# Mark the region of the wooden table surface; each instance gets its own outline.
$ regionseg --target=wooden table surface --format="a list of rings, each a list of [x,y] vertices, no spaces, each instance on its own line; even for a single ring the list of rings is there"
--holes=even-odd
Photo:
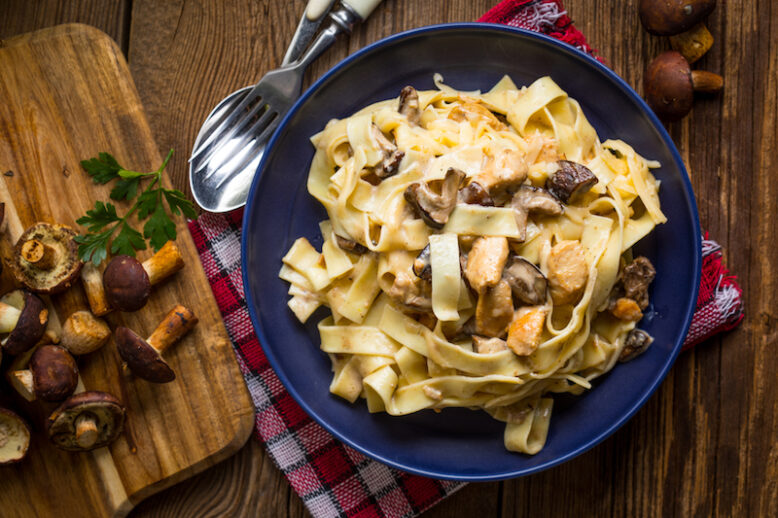
[[[778,277],[771,267],[777,233],[775,213],[778,191],[778,80],[778,5],[770,0],[730,0],[720,3],[707,23],[717,40],[713,48],[697,65],[724,75],[725,89],[722,96],[698,100],[691,115],[669,129],[692,175],[703,227],[724,246],[726,264],[739,275],[746,299],[746,319],[738,330],[713,339],[680,357],[661,388],[629,423],[599,446],[572,461],[543,473],[502,483],[472,484],[426,513],[426,517],[575,516],[774,516],[778,505],[778,355],[774,350],[778,336]],[[127,56],[159,148],[178,150],[169,169],[174,185],[188,191],[186,158],[202,120],[216,103],[233,90],[252,83],[280,62],[305,4],[304,0],[1,0],[0,5],[0,38],[66,22],[82,22],[98,27],[116,39]],[[254,516],[297,517],[309,514],[257,441],[252,439],[239,454],[219,465],[142,503],[131,516]],[[637,0],[566,0],[566,6],[575,23],[616,72],[642,93],[641,76],[647,62],[669,45],[665,39],[647,35],[638,23]],[[308,82],[349,54],[378,39],[403,30],[434,23],[474,20],[493,5],[496,0],[386,0],[350,38],[342,38],[309,69]]]

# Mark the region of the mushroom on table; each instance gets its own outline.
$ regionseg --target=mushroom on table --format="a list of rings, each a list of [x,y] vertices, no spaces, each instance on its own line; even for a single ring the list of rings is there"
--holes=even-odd
[[[137,376],[148,381],[156,383],[167,383],[173,381],[176,376],[173,370],[162,357],[163,353],[194,327],[198,320],[192,311],[181,305],[177,305],[168,313],[149,338],[145,340],[131,330],[125,327],[116,327],[115,336],[117,350],[129,369]]]
[[[715,8],[716,0],[641,0],[639,7],[639,14],[641,22],[646,30],[652,34],[670,36],[670,42],[673,49],[679,51],[690,63],[694,63],[710,49],[715,40],[705,25],[704,20]]]
[[[45,345],[38,348],[32,356],[27,369],[14,371],[12,375],[12,383],[19,393],[30,402],[36,399],[52,402],[62,401],[74,392],[78,383],[78,370],[75,360],[63,347],[55,345]]]
[[[24,419],[9,409],[0,408],[0,466],[11,464],[21,461],[26,455],[29,449],[30,441],[30,430],[29,426]]]
[[[14,355],[22,353],[30,349],[41,340],[45,333],[49,317],[49,313],[42,300],[34,294],[20,290],[15,291],[5,295],[0,303],[0,333],[10,333],[2,342],[3,350]]]
[[[59,448],[70,451],[86,451],[108,445],[116,439],[122,431],[125,417],[125,410],[119,400],[109,393],[97,391],[87,391],[72,396],[62,403],[47,419],[47,430],[50,440]]]
[[[17,281],[31,291],[46,294],[55,294],[67,290],[77,278],[83,264],[78,257],[78,246],[74,239],[78,235],[72,228],[59,224],[39,223],[29,228],[21,235],[14,248],[11,266]]]

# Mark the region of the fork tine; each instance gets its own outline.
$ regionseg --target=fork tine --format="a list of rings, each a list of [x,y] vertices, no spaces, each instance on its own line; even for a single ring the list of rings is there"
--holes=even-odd
[[[259,136],[255,139],[246,147],[247,151],[243,155],[239,163],[235,166],[231,166],[231,174],[225,176],[216,184],[215,188],[219,188],[227,181],[235,175],[239,173],[259,156],[263,153],[269,138],[275,130],[279,123],[281,117],[276,117],[262,132]]]
[[[250,88],[245,91],[240,91],[230,103],[225,103],[218,112],[214,108],[214,110],[203,123],[199,131],[195,141],[198,145],[197,150],[201,146],[198,144],[212,134],[212,130],[224,121],[233,111],[231,107],[239,104],[251,92]],[[218,113],[218,117],[212,116]]]

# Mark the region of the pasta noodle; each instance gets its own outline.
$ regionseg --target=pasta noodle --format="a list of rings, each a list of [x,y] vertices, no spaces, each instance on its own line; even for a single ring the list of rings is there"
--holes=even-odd
[[[322,351],[329,355],[334,373],[330,391],[352,403],[363,397],[370,411],[398,415],[453,406],[483,409],[506,425],[503,443],[508,450],[535,455],[545,444],[553,406],[552,393],[580,394],[592,388],[592,380],[646,349],[652,338],[635,327],[646,307],[654,269],[646,258],[632,258],[631,247],[666,219],[659,204],[659,183],[650,171],[660,164],[646,160],[622,140],[600,140],[578,104],[547,76],[519,89],[507,75],[487,92],[459,92],[435,75],[436,90],[419,92],[407,86],[398,98],[375,103],[342,120],[333,120],[310,140],[316,148],[306,187],[326,209],[329,219],[320,224],[323,245],[319,253],[306,238],[297,239],[284,257],[279,277],[290,283],[290,308],[302,323],[324,304],[332,313],[318,323]]]

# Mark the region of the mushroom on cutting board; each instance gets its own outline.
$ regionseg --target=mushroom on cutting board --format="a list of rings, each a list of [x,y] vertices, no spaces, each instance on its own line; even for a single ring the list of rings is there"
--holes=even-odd
[[[168,241],[161,249],[143,263],[132,257],[125,255],[114,256],[103,273],[103,283],[106,299],[110,306],[125,312],[137,311],[145,305],[149,297],[151,287],[183,268],[184,262],[178,248],[172,241]]]
[[[77,277],[83,264],[78,257],[77,244],[74,239],[78,234],[72,229],[64,225],[44,223],[38,223],[26,230],[20,237],[15,246],[10,264],[17,281],[31,291],[46,294],[54,294],[62,292],[70,287]]]
[[[87,391],[72,396],[62,403],[47,419],[47,430],[50,440],[59,448],[70,451],[89,451],[107,445],[114,441],[122,431],[125,417],[125,410],[120,401],[110,394],[98,391]]]
[[[177,305],[167,314],[148,339],[144,340],[134,332],[125,327],[116,327],[115,336],[117,350],[129,369],[137,376],[148,381],[156,383],[166,383],[175,380],[175,373],[161,356],[164,352],[194,327],[198,320],[192,311],[181,305]]]
[[[16,355],[31,349],[44,335],[49,317],[49,312],[40,298],[31,293],[20,290],[16,290],[5,295],[0,302],[0,333],[10,333],[2,342],[2,347],[5,352]]]
[[[28,424],[18,415],[12,411],[4,408],[0,408],[0,466],[11,464],[21,461],[26,455],[29,449],[30,441],[30,429]]]
[[[658,116],[666,121],[673,121],[681,119],[691,110],[695,92],[715,93],[723,89],[723,78],[719,75],[711,72],[696,70],[692,71],[686,59],[677,51],[666,51],[655,58],[648,66],[644,80],[644,89],[647,102]]]
[[[62,401],[73,393],[78,383],[78,371],[75,360],[63,347],[55,345],[45,345],[38,348],[32,356],[27,369],[12,372],[13,385],[22,396],[29,401],[37,399],[51,402]]]
[[[682,54],[691,63],[695,62],[709,50],[713,43],[714,39],[703,21],[715,8],[716,0],[641,0],[639,7],[639,14],[641,22],[646,30],[652,34],[670,36],[671,46]]]
[[[90,312],[86,310],[80,310],[71,314],[65,322],[63,326],[63,330],[60,345],[68,350],[71,354],[80,355],[91,353],[101,348],[108,340],[111,334],[111,330],[105,321],[96,317]]]
[[[104,287],[102,274],[94,264],[90,262],[85,263],[81,271],[81,276],[82,284],[92,312],[96,316],[100,317],[109,313],[112,309],[107,301]]]

